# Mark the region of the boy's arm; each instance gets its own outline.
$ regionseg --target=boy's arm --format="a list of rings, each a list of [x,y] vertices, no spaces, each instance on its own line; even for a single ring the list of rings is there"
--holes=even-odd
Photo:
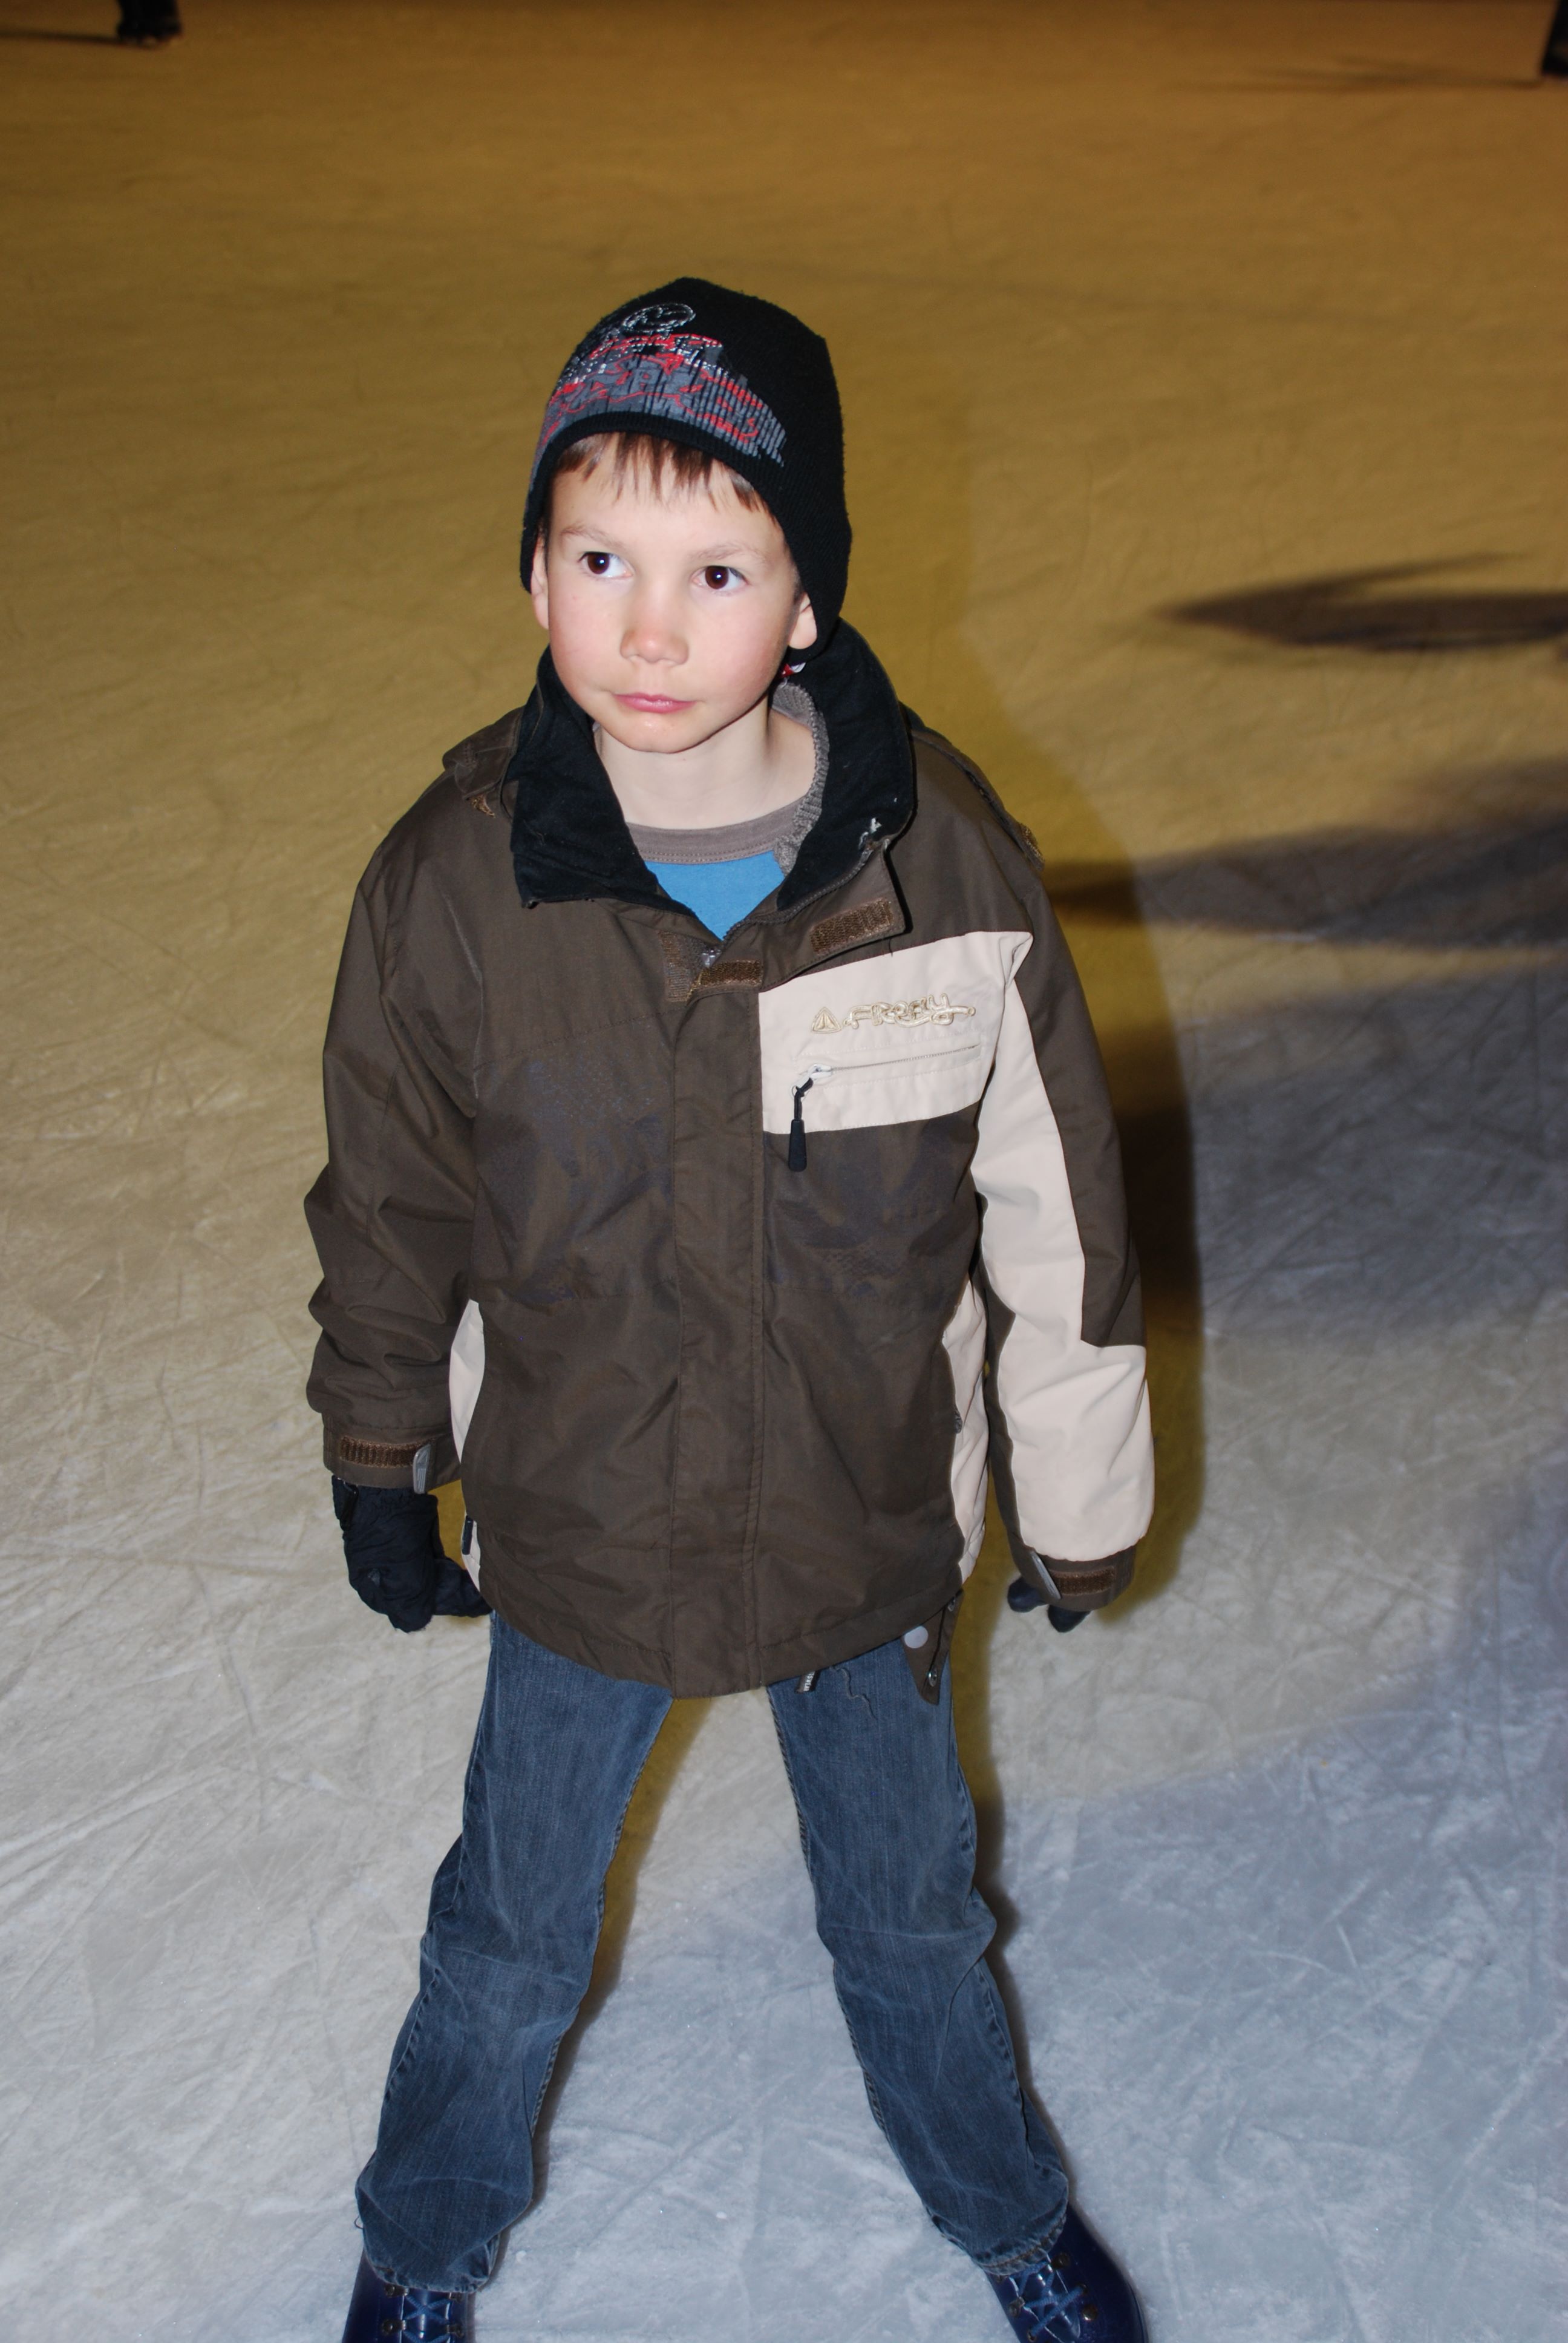
[[[338,1481],[382,1489],[427,1489],[455,1478],[458,1466],[447,1413],[447,1354],[467,1296],[475,1190],[470,1119],[457,1101],[456,1069],[441,1078],[433,1041],[419,1033],[435,1021],[400,1001],[385,885],[375,864],[354,900],[323,1056],[329,1161],[305,1203],[324,1275],[309,1306],[322,1330],[307,1389],[310,1403],[324,1418],[326,1464]]]
[[[983,1202],[981,1254],[990,1299],[994,1476],[1013,1543],[1044,1566],[1034,1573],[1051,1602],[1072,1613],[1101,1607],[1125,1589],[1152,1506],[1152,1462],[1138,1265],[1128,1232],[1119,1146],[1099,1052],[1076,972],[1048,902],[1031,889],[1033,940],[1010,985],[993,1072],[982,1104],[972,1177]]]

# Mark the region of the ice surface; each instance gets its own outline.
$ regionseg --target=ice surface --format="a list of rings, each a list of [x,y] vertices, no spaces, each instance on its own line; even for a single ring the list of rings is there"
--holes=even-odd
[[[1006,1613],[994,1549],[963,1616],[956,1673],[1010,1997],[1086,2206],[1140,2278],[1158,2343],[1544,2343],[1565,2321],[1561,1864],[1568,1037],[1568,588],[1559,537],[1564,92],[1532,85],[1543,8],[1282,0],[765,7],[190,0],[180,49],[121,56],[106,0],[5,0],[8,484],[4,1180],[9,1520],[1,1608],[8,2034],[0,2094],[0,2299],[53,2343],[297,2343],[337,2337],[357,2247],[350,2207],[434,1865],[453,1833],[484,1636],[453,1622],[397,1640],[347,1595],[302,1386],[311,1272],[297,1200],[319,1161],[315,1060],[348,890],[372,843],[457,737],[522,697],[535,647],[510,572],[532,425],[561,352],[614,297],[689,267],[790,300],[830,335],[845,385],[858,538],[853,609],[914,706],[979,754],[1041,838],[1108,1048],[1149,1272],[1163,1504],[1134,1597],[1067,1641]],[[831,1995],[764,1704],[757,1696],[677,1709],[632,1813],[590,2011],[552,2094],[547,2187],[484,2301],[484,2342],[980,2343],[1002,2329],[984,2284],[927,2226],[869,2119]]]

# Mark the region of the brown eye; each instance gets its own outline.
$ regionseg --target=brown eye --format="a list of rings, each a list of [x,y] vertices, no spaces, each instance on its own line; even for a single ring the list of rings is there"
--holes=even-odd
[[[590,574],[599,577],[607,574],[612,558],[606,553],[600,552],[590,552],[584,557],[585,564]]]
[[[725,565],[709,565],[703,570],[704,583],[713,590],[721,592],[737,574]]]

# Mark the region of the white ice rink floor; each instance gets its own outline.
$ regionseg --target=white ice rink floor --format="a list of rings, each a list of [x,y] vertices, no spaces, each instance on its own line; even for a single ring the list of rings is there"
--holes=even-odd
[[[858,543],[850,608],[919,710],[972,749],[1041,838],[1107,1046],[1149,1267],[1163,1503],[1135,1597],[1066,1642],[1006,1613],[994,1551],[963,1617],[958,1684],[1010,1998],[1085,2206],[1140,2280],[1157,2343],[1545,2343],[1566,2333],[1561,1917],[1568,1041],[1568,616],[1561,399],[1568,91],[1532,84],[1546,7],[1363,0],[991,0],[900,5],[189,0],[180,49],[117,54],[108,0],[0,0],[0,165],[5,201],[5,1348],[0,2289],[5,2331],[55,2343],[336,2343],[357,2249],[350,2207],[436,1863],[451,1837],[484,1659],[482,1628],[397,1639],[348,1594],[303,1386],[312,1272],[298,1202],[320,1159],[315,1061],[347,900],[367,851],[455,739],[524,696],[536,649],[510,570],[528,450],[546,387],[574,337],[614,298],[687,267],[786,299],[829,333],[845,387]],[[591,2008],[552,2093],[546,2188],[483,2301],[482,2343],[999,2343],[986,2286],[929,2227],[873,2128],[833,2000],[761,1695],[678,1708],[632,1814]]]

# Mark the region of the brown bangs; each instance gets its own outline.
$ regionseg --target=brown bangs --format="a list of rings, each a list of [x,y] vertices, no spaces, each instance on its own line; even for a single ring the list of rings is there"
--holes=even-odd
[[[607,463],[617,487],[629,480],[648,484],[659,497],[681,498],[710,486],[716,473],[727,481],[740,504],[750,511],[763,508],[763,500],[750,484],[708,451],[656,434],[639,431],[613,430],[589,435],[572,442],[562,451],[554,468],[556,476],[571,473],[591,474]]]

